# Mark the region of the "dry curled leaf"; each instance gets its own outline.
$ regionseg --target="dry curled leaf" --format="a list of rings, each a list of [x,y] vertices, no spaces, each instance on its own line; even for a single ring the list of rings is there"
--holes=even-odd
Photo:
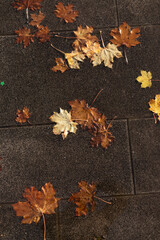
[[[43,43],[50,40],[51,35],[49,34],[50,32],[49,28],[46,26],[45,27],[41,25],[37,26],[38,30],[35,34],[36,37],[39,38],[39,42]]]
[[[34,11],[41,8],[41,6],[42,8],[41,3],[43,0],[16,0],[14,1],[16,2],[12,3],[13,7],[17,9],[18,10],[23,10],[28,8],[29,9],[33,11]]]
[[[99,65],[103,62],[106,67],[112,68],[113,64],[113,61],[114,57],[118,58],[122,57],[122,53],[118,50],[116,45],[108,43],[108,44],[105,48],[101,48],[101,50],[99,52],[94,54],[91,59],[93,66],[95,66]]]
[[[70,101],[68,102],[71,107],[72,107],[71,111],[72,119],[77,122],[77,123],[81,125],[82,128],[88,127],[89,129],[93,127],[93,122],[98,120],[101,116],[101,115],[96,108],[92,107],[89,107],[85,100],[81,100],[75,99],[77,100]]]
[[[64,19],[65,22],[68,23],[72,23],[76,20],[75,19],[78,15],[78,11],[73,11],[73,7],[75,7],[71,4],[66,5],[68,6],[63,6],[65,5],[61,2],[59,2],[56,6],[57,9],[54,11],[55,15],[59,18]]]
[[[41,21],[42,22],[45,17],[45,15],[40,11],[38,15],[36,14],[30,14],[30,15],[32,19],[32,20],[29,24],[29,25],[36,26],[40,25]]]
[[[70,68],[75,69],[80,69],[80,67],[78,61],[83,62],[84,58],[85,60],[85,55],[83,53],[76,51],[72,51],[71,53],[67,53],[66,52],[65,57],[67,60]]]
[[[61,58],[56,58],[56,63],[57,65],[52,67],[51,70],[54,72],[61,71],[63,74],[68,68],[68,67],[64,60]]]
[[[93,43],[99,41],[97,37],[95,35],[91,35],[91,34],[93,31],[94,30],[93,27],[89,27],[87,26],[84,28],[83,29],[81,25],[77,28],[77,31],[74,31],[75,36],[76,34],[77,39],[73,42],[73,46],[76,51],[81,51],[82,49],[82,47],[86,47],[86,43],[89,41]]]
[[[87,215],[88,211],[89,210],[87,208],[90,203],[91,207],[91,211],[94,211],[95,206],[95,202],[94,198],[96,191],[96,187],[94,183],[90,184],[84,181],[82,181],[78,183],[80,190],[80,192],[74,193],[69,199],[69,201],[71,201],[77,205],[76,210],[76,216]]]
[[[18,202],[14,204],[12,204],[13,209],[16,211],[17,216],[23,216],[22,223],[28,224],[30,224],[33,222],[38,223],[40,219],[43,214],[51,214],[55,213],[55,209],[56,207],[57,209],[58,205],[59,198],[55,198],[55,191],[53,187],[50,182],[48,183],[47,183],[42,187],[41,191],[39,191],[34,187],[29,188],[25,188],[25,190],[22,196],[28,200],[25,202]]]
[[[119,46],[124,45],[129,48],[132,46],[135,46],[140,43],[137,39],[140,35],[140,28],[138,27],[131,30],[131,28],[126,22],[122,22],[124,23],[119,26],[119,30],[116,28],[112,30],[111,31],[110,35],[114,38],[110,40],[111,42],[119,47]]]
[[[141,76],[138,76],[136,79],[137,81],[141,83],[141,88],[145,88],[149,87],[150,88],[152,84],[151,78],[152,80],[152,75],[150,71],[148,72],[141,70]]]
[[[18,117],[16,119],[17,122],[21,123],[21,124],[26,122],[30,117],[31,113],[30,113],[28,108],[26,107],[24,107],[23,110],[19,110],[18,108],[17,113]]]
[[[79,125],[77,123],[72,121],[71,116],[71,114],[66,111],[68,110],[64,110],[60,108],[60,113],[54,112],[54,113],[50,118],[51,121],[57,123],[53,128],[53,133],[56,135],[60,135],[62,132],[62,136],[64,140],[67,137],[68,133],[69,132],[76,133],[77,127],[75,126]]]
[[[153,113],[158,115],[158,119],[160,122],[160,94],[158,94],[155,96],[155,100],[153,99],[152,98],[149,102],[149,106],[150,106],[149,110],[153,112]],[[155,123],[157,123],[156,119],[155,118]]]
[[[15,33],[18,34],[18,38],[17,36],[16,41],[17,45],[18,43],[22,43],[23,41],[24,47],[25,48],[32,42],[34,42],[34,36],[35,35],[31,34],[31,30],[26,28],[25,26],[23,29],[15,30]]]

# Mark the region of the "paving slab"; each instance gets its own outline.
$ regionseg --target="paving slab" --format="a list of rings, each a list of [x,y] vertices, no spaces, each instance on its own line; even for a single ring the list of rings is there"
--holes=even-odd
[[[118,10],[119,22],[121,23],[125,21],[129,24],[133,25],[136,24],[142,25],[145,24],[160,24],[160,16],[159,14],[160,4],[159,0],[151,0],[153,1],[147,0],[137,0],[133,1],[127,0],[121,1],[123,0],[117,0]]]
[[[0,79],[5,82],[5,85],[0,87],[0,108],[3,113],[0,119],[0,125],[16,125],[15,119],[17,108],[21,109],[25,106],[29,107],[32,113],[31,122],[35,124],[40,123],[50,123],[49,116],[60,107],[64,109],[69,109],[68,101],[76,99],[84,99],[90,104],[100,89],[104,89],[94,104],[98,109],[111,119],[116,115],[119,118],[153,117],[151,113],[148,109],[148,102],[159,90],[159,82],[154,82],[151,88],[141,89],[139,83],[135,80],[140,74],[140,70],[152,71],[153,79],[159,79],[159,63],[158,42],[160,35],[160,27],[152,26],[142,27],[141,45],[132,48],[127,51],[129,62],[128,66],[123,59],[116,59],[112,70],[101,65],[96,67],[92,66],[87,58],[80,66],[80,70],[70,70],[63,73],[55,73],[50,70],[55,63],[55,57],[63,57],[62,55],[50,47],[49,43],[44,44],[40,44],[36,42],[24,49],[22,45],[16,45],[14,37],[0,37],[2,48],[1,56],[2,62],[1,75]],[[70,52],[72,49],[71,45],[73,40],[54,38],[53,41],[54,45],[65,52]],[[108,41],[110,29],[105,29],[103,33],[106,45]],[[98,32],[95,33],[99,36]]]
[[[59,1],[53,0],[52,1],[48,0],[43,0],[41,11],[45,14],[46,18],[43,22],[43,25],[47,25],[51,31],[60,30],[70,30],[77,29],[77,26],[81,25],[85,26],[86,25],[96,27],[104,27],[113,26],[117,25],[117,20],[116,7],[115,0],[110,0],[106,1],[102,0],[98,1],[90,0],[78,0],[80,1],[73,0],[67,1],[69,0],[64,0],[62,1],[65,6],[69,3],[74,5],[75,7],[74,9],[79,11],[79,15],[74,23],[66,23],[61,19],[56,17],[54,13],[55,7]],[[15,1],[12,0],[6,1],[5,0],[1,0],[1,10],[2,22],[0,30],[0,34],[3,35],[14,34],[14,31],[27,25],[26,21],[25,10],[21,11],[18,11],[12,7],[11,3]],[[33,13],[33,11],[29,10],[29,13]],[[39,11],[34,11],[37,12]]]
[[[34,186],[39,189],[47,182],[51,182],[55,188],[57,197],[70,197],[71,193],[77,190],[77,186],[78,182],[84,180],[90,183],[93,182],[96,184],[98,190],[98,194],[102,195],[125,194],[129,194],[133,193],[133,189],[130,158],[128,142],[127,127],[126,121],[114,121],[112,132],[116,138],[112,146],[105,151],[102,147],[96,148],[92,148],[89,143],[91,137],[89,133],[84,131],[78,130],[77,135],[71,134],[63,141],[61,136],[57,136],[52,133],[52,126],[47,126],[7,128],[0,129],[0,133],[1,137],[0,142],[2,160],[1,185],[1,202],[8,202],[20,200],[22,199],[22,194],[25,188],[28,187]]]
[[[131,120],[129,121],[129,125],[131,140],[132,155],[133,161],[135,180],[136,191],[137,193],[146,192],[156,192],[160,191],[160,164],[159,160],[160,154],[160,144],[159,139],[160,129],[160,125],[154,123],[154,119],[146,119],[142,120]]]
[[[82,240],[94,240],[94,237],[101,237],[101,239],[112,240],[117,240],[121,239],[126,240],[130,240],[134,239],[141,240],[158,240],[160,236],[160,232],[159,229],[160,225],[159,216],[160,211],[159,206],[160,195],[150,195],[146,196],[122,197],[112,198],[113,205],[105,205],[105,203],[98,202],[94,212],[85,216],[77,217],[75,215],[75,206],[72,206],[72,204],[67,202],[61,202],[60,213],[61,236],[61,240]],[[109,200],[107,197],[105,200]]]
[[[1,214],[0,215],[0,223],[1,229],[0,234],[1,240],[27,240],[32,239],[43,240],[43,221],[41,217],[41,220],[36,224],[34,223],[30,224],[21,224],[22,217],[17,217],[15,212],[10,204],[3,204],[1,205],[0,206],[0,210]],[[58,232],[56,226],[56,214],[52,214],[54,215],[45,215],[47,230],[47,240],[51,240],[52,239],[58,240]]]

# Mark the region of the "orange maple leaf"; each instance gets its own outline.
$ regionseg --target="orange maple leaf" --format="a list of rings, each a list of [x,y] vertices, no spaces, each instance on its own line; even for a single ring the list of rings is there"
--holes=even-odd
[[[30,14],[32,19],[32,21],[28,24],[34,26],[39,26],[41,22],[42,22],[45,17],[45,15],[40,11],[38,15],[36,14]]]
[[[42,43],[43,43],[50,40],[51,35],[49,34],[50,32],[49,28],[46,26],[45,27],[41,25],[40,25],[36,27],[38,28],[38,30],[35,34],[36,37],[40,39],[38,40]]]
[[[16,0],[14,1],[16,2],[12,3],[13,7],[17,9],[18,10],[23,10],[28,8],[29,9],[33,11],[34,11],[41,8],[42,7],[40,3],[44,0]]]
[[[77,31],[74,31],[75,36],[76,34],[77,39],[73,42],[73,46],[75,50],[80,51],[81,51],[83,47],[88,47],[87,44],[89,42],[93,44],[94,43],[99,41],[97,37],[98,36],[92,35],[91,34],[93,31],[94,30],[93,27],[89,27],[87,26],[84,28],[83,29],[81,25],[77,28]]]
[[[84,181],[82,181],[78,183],[80,190],[80,192],[74,193],[69,199],[69,201],[72,201],[77,205],[76,210],[76,216],[86,215],[88,212],[88,210],[87,207],[89,203],[91,206],[91,211],[94,211],[95,206],[95,202],[94,198],[96,191],[96,187],[94,183],[90,184]]]
[[[18,34],[18,38],[17,36],[16,41],[17,45],[18,43],[22,43],[23,41],[24,47],[25,48],[32,42],[34,42],[34,38],[33,40],[34,35],[32,33],[31,35],[31,30],[26,28],[25,26],[23,29],[15,30],[15,34],[16,33]]]
[[[58,206],[58,201],[60,200],[59,198],[55,198],[55,191],[53,187],[50,182],[48,183],[47,183],[42,187],[41,191],[39,191],[34,187],[29,188],[25,188],[25,190],[22,196],[28,200],[25,202],[18,202],[14,204],[12,204],[13,209],[16,211],[16,215],[18,216],[22,216],[23,218],[21,223],[30,224],[33,222],[38,223],[42,215],[47,214],[51,214],[55,213],[55,208],[59,207]]]
[[[61,2],[59,2],[56,6],[57,9],[54,11],[55,15],[59,18],[64,19],[65,22],[68,23],[72,23],[76,20],[75,19],[78,15],[78,11],[73,11],[73,7],[75,7],[71,4],[66,5],[68,6],[63,6],[65,5]]]
[[[61,58],[56,58],[56,63],[57,65],[52,67],[51,70],[54,72],[61,71],[63,74],[68,68],[68,67],[64,60]]]
[[[21,124],[26,122],[28,118],[29,119],[31,114],[32,113],[30,113],[28,108],[26,107],[24,107],[23,110],[19,110],[18,108],[17,113],[18,117],[16,119],[17,122],[21,123]]]
[[[75,99],[77,100],[70,101],[68,102],[71,107],[72,107],[71,112],[72,120],[73,120],[79,124],[80,124],[82,128],[88,127],[89,129],[93,127],[93,122],[98,120],[101,116],[101,112],[100,114],[97,109],[93,107],[89,107],[85,100],[81,100]]]
[[[140,35],[140,28],[138,27],[131,30],[131,28],[126,22],[122,22],[124,23],[119,26],[119,30],[116,28],[112,30],[111,31],[110,35],[113,36],[113,39],[110,40],[111,42],[119,47],[119,46],[124,45],[129,48],[132,46],[135,46],[140,43],[137,39]]]

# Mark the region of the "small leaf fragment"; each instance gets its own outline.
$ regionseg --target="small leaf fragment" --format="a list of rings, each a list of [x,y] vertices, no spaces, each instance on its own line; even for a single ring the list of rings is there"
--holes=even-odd
[[[34,35],[32,33],[31,35],[31,30],[26,28],[25,26],[23,29],[15,30],[15,34],[16,33],[18,34],[18,38],[17,36],[16,41],[17,45],[18,43],[22,43],[23,41],[24,47],[25,48],[32,42],[34,42],[34,38],[33,40]]]
[[[145,88],[149,87],[149,89],[152,85],[152,80],[151,82],[152,76],[152,75],[150,71],[148,72],[141,70],[141,76],[138,76],[136,79],[137,81],[141,83],[141,88]]]
[[[75,126],[79,125],[77,123],[72,121],[71,116],[71,114],[66,111],[68,110],[64,110],[60,108],[60,113],[55,112],[53,113],[55,114],[51,115],[50,120],[53,122],[57,123],[53,128],[53,133],[56,135],[60,135],[62,132],[62,137],[64,140],[67,136],[69,132],[76,133],[77,127]]]
[[[16,119],[17,122],[21,123],[21,124],[26,122],[30,117],[31,113],[30,113],[28,108],[26,107],[24,107],[23,110],[19,110],[18,108],[17,113],[18,117]]]
[[[56,58],[56,63],[57,65],[52,67],[51,70],[54,72],[61,71],[63,74],[68,68],[68,67],[64,60],[61,58]]]
[[[75,7],[71,4],[66,5],[68,6],[63,6],[65,5],[61,2],[59,2],[56,6],[57,9],[54,11],[55,15],[59,18],[64,19],[65,22],[68,23],[72,23],[77,19],[75,19],[78,15],[78,11],[73,11],[73,7]]]
[[[43,213],[44,214],[51,214],[55,213],[55,208],[59,207],[58,206],[58,204],[59,198],[55,198],[55,191],[51,183],[47,183],[42,187],[41,191],[39,191],[34,187],[29,188],[25,188],[25,191],[22,196],[28,200],[25,202],[18,202],[14,204],[12,204],[13,209],[16,211],[17,216],[22,216],[23,218],[22,223],[29,224],[31,224],[33,222],[38,223]]]
[[[69,199],[69,201],[71,201],[77,205],[76,210],[76,216],[87,215],[88,211],[87,207],[89,206],[87,205],[91,205],[91,211],[94,211],[95,206],[95,202],[94,198],[96,191],[96,187],[94,183],[90,184],[84,181],[82,181],[78,183],[80,190],[80,192],[74,193]]]

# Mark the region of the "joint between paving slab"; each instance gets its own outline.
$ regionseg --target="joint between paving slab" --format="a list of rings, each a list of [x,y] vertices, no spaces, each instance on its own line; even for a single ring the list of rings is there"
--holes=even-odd
[[[130,159],[131,165],[132,177],[133,187],[134,193],[136,196],[136,192],[135,177],[134,168],[132,154],[131,138],[130,136],[129,121],[127,118],[127,122],[128,136],[129,147],[130,153]]]

